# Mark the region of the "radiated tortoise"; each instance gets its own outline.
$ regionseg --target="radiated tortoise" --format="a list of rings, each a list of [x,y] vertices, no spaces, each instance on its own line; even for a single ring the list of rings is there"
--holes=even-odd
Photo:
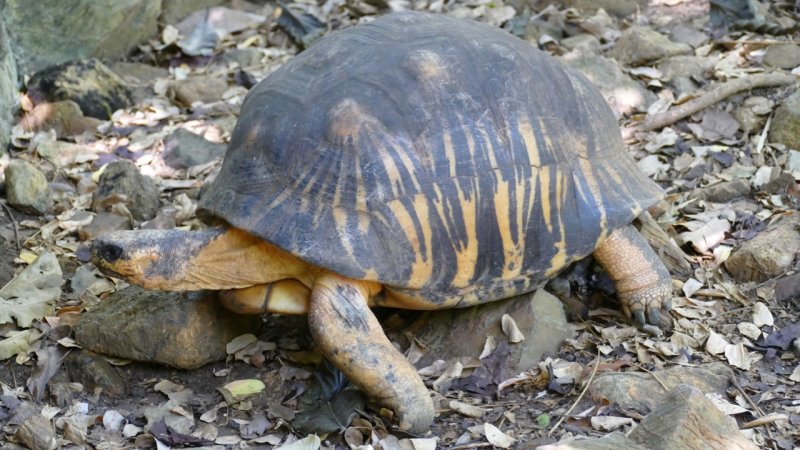
[[[320,351],[368,395],[396,412],[401,428],[423,432],[431,423],[435,412],[428,391],[412,365],[391,345],[369,307],[377,305],[414,309],[456,308],[489,302],[534,290],[569,264],[592,253],[611,275],[625,312],[640,324],[661,322],[671,302],[670,274],[630,222],[663,195],[659,187],[642,173],[625,150],[614,115],[599,92],[584,76],[501,29],[480,23],[424,13],[403,12],[330,34],[282,66],[251,90],[245,101],[219,175],[200,199],[199,212],[214,227],[199,231],[136,231],[112,233],[93,242],[93,262],[105,273],[154,290],[220,289],[227,306],[241,312],[308,313],[311,333]]]

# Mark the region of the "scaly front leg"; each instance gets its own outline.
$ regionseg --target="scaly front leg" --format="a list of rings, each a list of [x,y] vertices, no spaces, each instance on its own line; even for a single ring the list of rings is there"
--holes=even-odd
[[[313,287],[309,315],[309,324],[312,335],[322,354],[346,375],[349,379],[372,399],[394,411],[399,420],[400,428],[416,433],[426,432],[434,418],[433,403],[426,387],[413,366],[393,346],[384,333],[379,323],[368,306],[368,300],[374,288],[369,284],[330,274],[324,274],[319,277]]]

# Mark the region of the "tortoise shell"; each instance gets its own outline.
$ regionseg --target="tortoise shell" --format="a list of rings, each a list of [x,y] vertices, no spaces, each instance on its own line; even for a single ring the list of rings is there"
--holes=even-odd
[[[251,90],[245,101],[219,175],[200,201],[200,209],[294,254],[309,263],[352,278],[377,281],[401,291],[416,293],[432,306],[456,299],[461,304],[488,301],[530,290],[572,261],[588,256],[612,229],[628,224],[662,195],[660,188],[640,171],[623,146],[616,119],[601,95],[584,76],[501,29],[476,22],[417,12],[395,13],[363,25],[332,33],[282,66]]]

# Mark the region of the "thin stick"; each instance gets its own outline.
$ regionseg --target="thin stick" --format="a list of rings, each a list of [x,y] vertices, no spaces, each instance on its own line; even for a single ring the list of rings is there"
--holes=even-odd
[[[667,126],[719,102],[730,96],[742,91],[758,88],[780,86],[794,83],[797,78],[793,75],[785,73],[776,72],[750,75],[716,84],[697,98],[662,113],[656,114],[647,118],[642,125],[645,130],[654,130]]]
[[[563,422],[576,407],[585,394],[588,390],[594,378],[600,364],[600,358],[599,360],[600,352],[598,348],[597,355],[595,361],[595,365],[589,379],[586,384],[584,388],[568,410],[567,410],[548,433],[547,436],[550,437],[554,431],[556,431]]]
[[[13,228],[16,245],[18,256],[21,252],[21,245],[19,239],[18,228],[16,220],[9,208],[5,202],[0,202],[0,204],[8,216],[12,224]]]

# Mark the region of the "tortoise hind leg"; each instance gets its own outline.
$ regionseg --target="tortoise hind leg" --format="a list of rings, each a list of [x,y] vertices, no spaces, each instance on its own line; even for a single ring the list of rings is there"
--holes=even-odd
[[[614,282],[623,310],[628,317],[633,317],[638,326],[645,327],[649,324],[667,329],[671,327],[670,315],[672,287],[669,271],[644,238],[633,226],[629,225],[613,231],[594,252],[594,256],[609,274]]]
[[[417,433],[426,432],[434,418],[434,407],[428,391],[415,369],[393,346],[386,336],[377,320],[368,307],[370,286],[366,283],[347,279],[333,274],[326,274],[318,278],[312,290],[309,318],[310,331],[322,354],[338,368],[357,386],[371,398],[394,411],[399,420],[400,428]]]

